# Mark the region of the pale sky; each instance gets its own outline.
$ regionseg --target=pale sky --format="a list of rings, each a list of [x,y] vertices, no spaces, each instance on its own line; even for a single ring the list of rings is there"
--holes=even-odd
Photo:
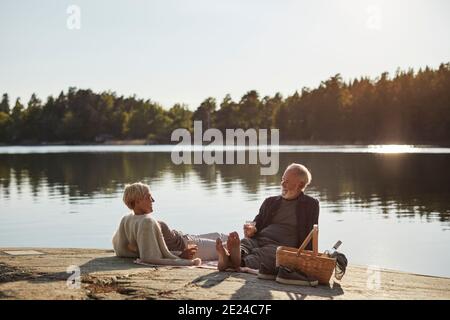
[[[0,0],[0,94],[7,91],[12,105],[18,95],[25,104],[33,91],[44,101],[48,95],[58,95],[61,90],[67,91],[68,87],[89,88],[97,92],[109,90],[126,95],[136,94],[140,98],[151,99],[168,108],[175,103],[186,103],[194,110],[206,97],[213,96],[220,102],[228,92],[236,101],[249,90],[256,90],[263,96],[281,92],[285,97],[304,87],[315,87],[332,75],[340,73],[346,80],[365,75],[374,77],[385,71],[394,73],[397,68],[437,67],[441,62],[450,62],[450,0],[325,0],[303,1],[221,0],[102,1],[88,0]],[[71,4],[80,9],[79,21],[73,11],[67,12]]]

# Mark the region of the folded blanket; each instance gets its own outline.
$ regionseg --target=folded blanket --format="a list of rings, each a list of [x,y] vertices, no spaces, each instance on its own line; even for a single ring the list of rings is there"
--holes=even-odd
[[[193,266],[178,266],[176,267],[191,268],[199,268],[216,270],[217,268],[218,261],[205,261],[207,262],[203,262],[201,265]],[[241,267],[239,271],[239,272],[243,273],[247,273],[256,275],[258,274],[258,270],[253,269],[246,267]],[[146,266],[157,267],[160,265],[151,264],[143,262],[141,259],[137,259],[133,263]],[[236,272],[236,270],[230,268],[224,271],[232,272]]]
[[[217,269],[217,261],[205,261],[207,262],[203,262],[199,265],[180,266],[180,265],[173,267],[182,268],[196,268],[213,269]],[[138,258],[139,259],[134,260],[133,262],[136,264],[153,267],[160,267],[161,265],[154,264],[150,263],[147,263]]]

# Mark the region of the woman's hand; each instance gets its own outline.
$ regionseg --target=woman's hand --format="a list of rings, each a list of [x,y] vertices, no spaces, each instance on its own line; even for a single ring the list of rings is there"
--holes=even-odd
[[[200,258],[196,258],[191,261],[193,261],[193,265],[196,266],[200,266],[202,264],[202,260]]]
[[[192,260],[197,252],[197,247],[192,247],[184,249],[182,253],[180,254],[180,258]]]
[[[136,249],[138,249],[136,243],[128,243],[127,247],[128,249],[129,250],[135,253],[137,253],[138,250]]]

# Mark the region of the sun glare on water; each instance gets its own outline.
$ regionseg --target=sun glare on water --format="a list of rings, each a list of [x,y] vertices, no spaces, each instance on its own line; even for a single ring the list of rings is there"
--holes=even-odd
[[[369,146],[369,149],[375,153],[387,153],[391,154],[402,153],[410,153],[415,151],[415,147],[411,145],[375,145],[373,146]]]

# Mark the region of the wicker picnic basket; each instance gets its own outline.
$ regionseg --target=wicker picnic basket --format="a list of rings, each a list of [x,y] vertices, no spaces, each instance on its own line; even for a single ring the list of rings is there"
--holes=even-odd
[[[336,259],[318,252],[318,226],[314,225],[313,229],[299,248],[286,247],[282,246],[278,247],[276,253],[276,266],[283,266],[300,271],[311,277],[316,278],[320,284],[328,284],[335,268],[336,263]],[[305,250],[304,249],[312,239],[312,243],[313,251]]]

